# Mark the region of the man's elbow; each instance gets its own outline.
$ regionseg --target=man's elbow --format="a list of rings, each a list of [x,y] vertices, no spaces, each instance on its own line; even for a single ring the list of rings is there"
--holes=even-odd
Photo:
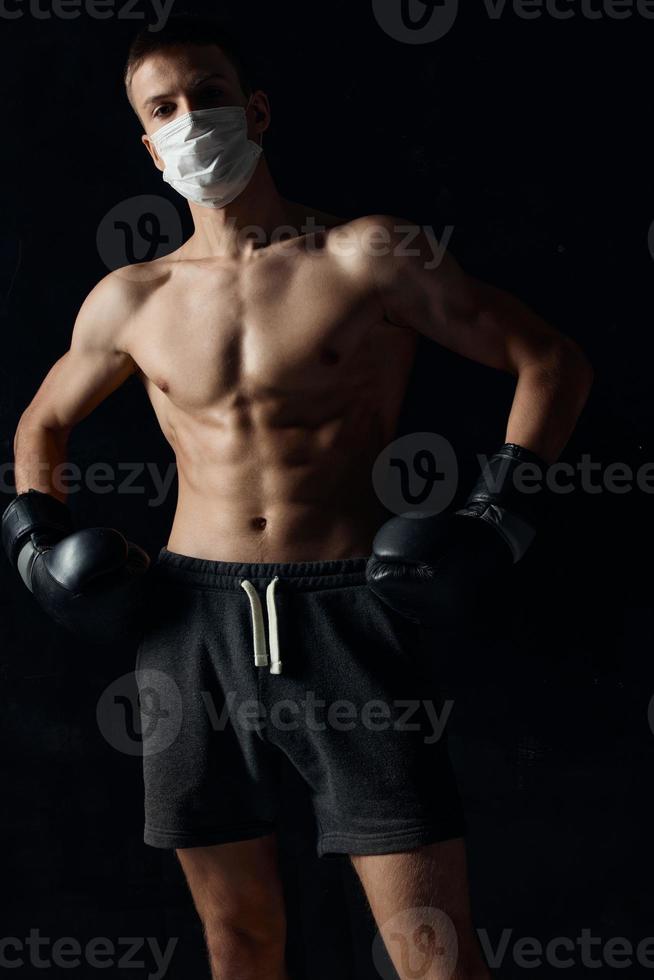
[[[523,373],[538,376],[544,384],[576,388],[582,397],[587,396],[591,389],[594,378],[594,371],[590,361],[577,342],[565,336],[561,336],[547,341],[536,356],[533,352],[516,365],[515,372],[518,376]]]
[[[18,446],[35,437],[45,436],[65,446],[73,426],[64,424],[50,415],[46,415],[36,406],[32,404],[23,411],[15,431],[13,443],[14,457],[17,453]]]
[[[564,337],[557,343],[556,360],[559,366],[560,373],[567,383],[575,386],[581,396],[585,399],[591,391],[594,380],[594,370],[591,362],[579,344],[570,338]]]

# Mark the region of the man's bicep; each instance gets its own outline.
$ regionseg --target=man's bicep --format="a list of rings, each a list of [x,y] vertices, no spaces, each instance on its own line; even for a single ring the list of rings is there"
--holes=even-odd
[[[25,413],[34,424],[56,430],[68,430],[83,419],[126,380],[136,369],[131,358],[126,353],[97,350],[75,349],[71,347],[50,369]]]
[[[377,262],[376,282],[386,318],[391,322],[410,328],[462,356],[496,369],[516,373],[521,364],[537,356],[544,350],[560,341],[561,335],[514,296],[466,273],[448,251],[439,248],[433,236],[421,231],[413,236],[411,254],[401,249],[398,240],[383,260]]]
[[[376,290],[386,319],[391,323],[412,329],[452,349],[469,356],[467,339],[460,326],[471,324],[477,313],[478,299],[476,284],[462,269],[431,232],[396,218],[382,216],[369,219],[370,228],[364,228],[369,234],[376,228],[379,236],[386,235],[389,247],[380,248],[370,262]]]

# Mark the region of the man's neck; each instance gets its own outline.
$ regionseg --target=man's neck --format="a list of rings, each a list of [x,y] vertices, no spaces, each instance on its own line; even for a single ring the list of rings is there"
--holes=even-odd
[[[194,233],[186,243],[183,250],[186,258],[244,258],[282,236],[289,237],[289,227],[296,212],[293,204],[280,196],[264,159],[262,159],[248,185],[235,201],[223,208],[216,209],[199,206],[191,202],[190,206],[195,228]]]

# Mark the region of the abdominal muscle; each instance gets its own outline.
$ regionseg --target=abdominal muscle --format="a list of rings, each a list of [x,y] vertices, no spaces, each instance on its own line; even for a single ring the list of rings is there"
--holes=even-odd
[[[130,333],[130,348],[163,432],[176,454],[179,490],[176,513],[167,546],[170,551],[194,557],[233,562],[264,563],[339,559],[366,556],[385,512],[372,487],[372,470],[376,457],[393,438],[416,347],[414,333],[385,322],[370,285],[342,272],[328,257],[278,256],[273,254],[241,269],[222,262],[204,269],[174,267],[170,284],[146,302]]]
[[[170,551],[194,557],[233,562],[262,563],[326,560],[368,556],[374,535],[385,513],[373,490],[371,476],[375,458],[393,435],[387,412],[382,412],[371,399],[355,398],[353,403],[321,408],[321,418],[310,417],[310,404],[292,414],[288,404],[276,404],[274,399],[216,408],[193,418],[179,412],[170,418],[179,477],[179,494],[175,518],[167,546]],[[305,418],[291,418],[299,412]]]

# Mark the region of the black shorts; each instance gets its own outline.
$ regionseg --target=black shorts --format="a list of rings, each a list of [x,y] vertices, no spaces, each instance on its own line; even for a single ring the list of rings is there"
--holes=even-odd
[[[464,819],[442,729],[444,714],[426,663],[433,654],[434,635],[387,608],[365,585],[365,558],[285,564],[240,564],[197,559],[162,550],[150,573],[148,617],[135,662],[142,726],[145,797],[145,842],[157,848],[185,848],[251,839],[274,832],[279,800],[279,762],[284,756],[301,776],[309,792],[318,828],[317,854],[384,854],[464,835]]]

